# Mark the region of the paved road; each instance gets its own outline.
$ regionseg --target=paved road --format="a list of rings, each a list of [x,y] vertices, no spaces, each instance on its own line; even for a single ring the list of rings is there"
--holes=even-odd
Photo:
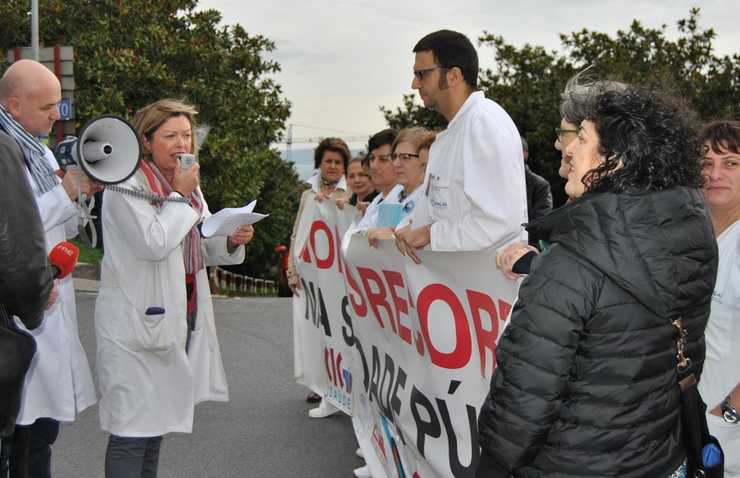
[[[351,470],[365,464],[353,454],[357,446],[350,419],[344,415],[336,415],[323,420],[309,419],[307,414],[312,405],[305,402],[307,389],[296,384],[293,378],[291,300],[275,298],[255,299],[215,299],[214,303],[219,339],[230,388],[231,401],[227,403],[203,403],[196,407],[193,435],[172,434],[165,437],[159,468],[159,478],[207,477],[262,478],[288,477],[327,478],[351,476]],[[55,478],[102,478],[107,435],[98,429],[96,406],[79,414],[75,422],[62,425],[60,436],[54,448],[53,471]],[[95,292],[76,292],[81,337],[95,375],[95,343],[93,321]]]

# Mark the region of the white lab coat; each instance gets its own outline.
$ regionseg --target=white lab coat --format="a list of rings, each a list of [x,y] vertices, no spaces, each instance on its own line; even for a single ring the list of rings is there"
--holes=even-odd
[[[151,437],[173,432],[192,432],[194,404],[204,400],[228,401],[228,391],[217,339],[207,275],[205,269],[197,273],[198,313],[188,355],[185,351],[187,331],[185,277],[182,242],[189,231],[200,219],[198,212],[185,203],[166,203],[159,211],[147,201],[112,191],[105,191],[102,212],[105,247],[101,273],[101,286],[96,305],[95,318],[98,348],[98,370],[102,395],[99,406],[101,429],[123,437]],[[244,246],[229,255],[225,237],[203,239],[205,265],[242,263],[244,256]],[[140,187],[135,175],[121,186],[128,189]],[[146,312],[153,307],[164,309],[164,313]],[[204,201],[204,218],[210,214]]]
[[[707,405],[707,419],[710,433],[718,439],[725,453],[724,477],[729,478],[740,478],[740,424],[726,423],[723,418],[710,414],[709,411],[718,406],[740,381],[740,309],[740,221],[736,221],[717,238],[719,253],[719,264],[714,292],[712,298],[711,313],[705,332],[706,356],[701,377],[698,386],[702,398]],[[732,402],[736,408],[740,405]]]
[[[444,131],[438,134],[430,149],[430,157],[427,168],[427,176],[422,186],[424,195],[415,206],[411,216],[412,229],[432,223],[430,249],[437,251],[473,251],[498,249],[517,240],[527,242],[527,234],[521,225],[527,221],[526,189],[521,139],[514,123],[505,111],[496,103],[485,98],[482,92],[474,92],[466,101]]]
[[[98,400],[85,352],[79,339],[74,288],[71,275],[57,281],[60,295],[50,309],[45,312],[43,323],[36,329],[29,332],[36,338],[37,350],[25,379],[23,399],[17,423],[23,425],[33,424],[38,418],[46,417],[61,421],[73,421],[76,413],[94,404]],[[59,183],[56,187],[36,199],[45,232],[46,249],[49,253],[57,244],[77,235],[77,208]],[[52,169],[59,169],[53,154],[47,147],[46,158]],[[36,194],[37,189],[29,173],[29,180]],[[23,328],[22,323],[16,319],[18,326]]]

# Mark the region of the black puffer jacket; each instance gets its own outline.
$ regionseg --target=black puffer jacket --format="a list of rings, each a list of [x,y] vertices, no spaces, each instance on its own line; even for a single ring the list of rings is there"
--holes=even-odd
[[[42,321],[46,302],[53,285],[53,281],[44,246],[43,230],[37,206],[28,179],[23,156],[16,142],[0,129],[0,188],[3,194],[3,206],[0,210],[0,302],[8,315],[17,315],[28,329],[38,328]],[[20,407],[23,379],[21,374],[15,381],[3,381],[0,385],[0,438],[12,433]],[[0,348],[0,366],[8,370],[15,361],[11,360],[6,349]],[[16,328],[14,322],[9,327]],[[20,367],[13,370],[24,370]]]
[[[533,262],[531,273],[522,284],[513,316],[496,350],[498,368],[492,378],[491,389],[479,417],[481,458],[476,477],[596,477],[603,476],[663,478],[675,470],[685,457],[679,430],[679,396],[676,371],[676,331],[668,319],[680,316],[689,336],[688,356],[701,367],[704,355],[703,332],[708,318],[717,265],[717,250],[711,222],[698,190],[681,188],[634,196],[623,194],[588,194],[529,226],[550,240],[552,246]]]

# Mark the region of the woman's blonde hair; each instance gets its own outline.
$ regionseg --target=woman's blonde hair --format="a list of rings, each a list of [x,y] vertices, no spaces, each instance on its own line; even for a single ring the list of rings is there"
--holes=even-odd
[[[188,104],[182,100],[172,99],[164,99],[148,105],[139,110],[134,117],[133,121],[133,125],[139,134],[142,140],[142,150],[144,158],[151,158],[151,152],[144,142],[144,138],[151,142],[153,134],[157,130],[172,117],[184,116],[188,118],[192,129],[191,144],[190,150],[192,154],[197,154],[197,144],[195,130],[196,124],[195,117],[198,113],[194,106]]]
[[[410,142],[414,144],[418,152],[420,144],[425,137],[429,134],[428,130],[422,127],[409,127],[401,130],[398,134],[392,145],[392,150],[394,153],[399,143],[404,142]]]

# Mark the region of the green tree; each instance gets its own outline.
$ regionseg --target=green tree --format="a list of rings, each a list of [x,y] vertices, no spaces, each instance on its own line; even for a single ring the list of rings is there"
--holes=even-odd
[[[557,175],[560,153],[554,150],[554,129],[560,122],[560,94],[568,80],[577,72],[589,68],[587,75],[593,78],[610,78],[637,84],[663,83],[687,98],[702,118],[740,117],[740,58],[738,54],[719,56],[714,54],[712,42],[716,35],[712,29],[702,30],[699,25],[700,9],[690,9],[689,18],[677,22],[678,39],[672,42],[666,38],[666,24],[657,29],[646,28],[636,19],[627,30],[619,30],[615,36],[585,29],[560,36],[563,52],[549,51],[539,46],[526,45],[520,48],[507,44],[503,37],[484,32],[478,41],[493,51],[495,68],[480,71],[479,87],[486,95],[500,103],[510,115],[529,144],[532,169],[547,178],[552,185],[556,204],[562,204],[565,198],[562,188],[563,182]],[[415,103],[413,95],[405,95],[403,107],[393,111],[381,107],[388,123],[396,127],[419,125],[437,127],[440,123],[421,106]]]
[[[264,59],[264,54],[274,50],[274,43],[259,35],[250,35],[239,25],[220,27],[221,15],[215,10],[195,11],[197,0],[96,0],[47,0],[40,3],[39,19],[40,43],[47,46],[57,44],[74,46],[75,110],[78,129],[95,116],[108,113],[130,118],[138,108],[164,97],[184,98],[199,108],[198,122],[212,127],[199,157],[202,167],[202,185],[212,210],[241,206],[258,197],[257,210],[271,215],[256,227],[256,236],[248,249],[247,272],[261,277],[268,265],[276,263],[275,245],[284,244],[289,238],[301,188],[296,174],[270,145],[279,139],[290,111],[290,104],[282,96],[281,88],[270,76],[281,69],[278,63]],[[27,0],[7,0],[0,4],[0,15],[4,20],[4,28],[0,32],[0,47],[6,49],[31,43]]]

